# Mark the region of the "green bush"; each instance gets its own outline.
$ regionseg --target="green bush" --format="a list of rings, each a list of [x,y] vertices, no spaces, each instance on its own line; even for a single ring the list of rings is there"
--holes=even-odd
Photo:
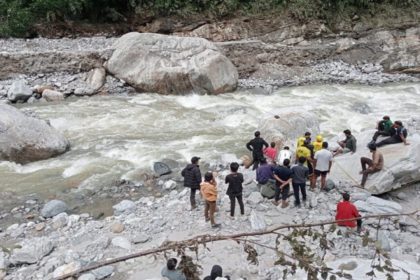
[[[420,9],[420,0],[264,0],[141,0],[0,0],[0,37],[15,36],[29,36],[33,24],[41,22],[52,22],[68,20],[82,20],[92,22],[120,22],[137,17],[157,17],[177,15],[187,18],[195,14],[204,17],[220,18],[237,15],[243,13],[254,13],[270,11],[285,11],[299,19],[317,18],[329,21],[336,19],[343,15],[350,15],[356,13],[369,13],[373,14],[382,7],[386,7],[390,9],[409,8],[413,10]]]

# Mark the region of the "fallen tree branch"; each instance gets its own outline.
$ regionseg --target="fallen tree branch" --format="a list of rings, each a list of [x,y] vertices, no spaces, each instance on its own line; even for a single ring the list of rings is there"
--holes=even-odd
[[[156,248],[143,251],[119,257],[94,264],[88,266],[67,274],[54,278],[56,280],[63,280],[69,278],[78,276],[83,273],[108,265],[117,263],[131,259],[174,250],[181,247],[185,248],[199,244],[205,244],[217,241],[225,241],[230,240],[238,242],[241,238],[246,237],[263,236],[261,235],[277,234],[277,231],[284,229],[307,228],[322,226],[331,224],[335,224],[339,222],[354,221],[359,218],[352,218],[350,219],[337,220],[306,224],[289,224],[277,226],[270,229],[244,233],[239,233],[228,235],[201,235],[188,239],[180,241],[168,241]],[[412,212],[396,214],[381,214],[364,216],[359,219],[369,219],[374,218],[378,219],[405,216],[412,216],[420,212],[420,208]]]

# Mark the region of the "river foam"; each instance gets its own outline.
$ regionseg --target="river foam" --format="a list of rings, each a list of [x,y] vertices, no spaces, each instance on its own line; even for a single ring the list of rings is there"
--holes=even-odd
[[[213,162],[219,158],[221,154],[233,153],[239,156],[247,153],[244,144],[250,139],[257,128],[261,118],[276,111],[309,111],[319,117],[321,130],[325,137],[335,136],[348,127],[356,133],[375,126],[376,121],[386,114],[394,120],[399,119],[406,121],[420,114],[420,84],[395,84],[382,86],[338,85],[310,86],[290,88],[283,88],[270,95],[258,95],[250,91],[239,91],[235,93],[211,96],[207,95],[168,96],[153,94],[141,94],[126,97],[108,96],[97,96],[47,105],[25,104],[23,110],[33,110],[41,117],[50,120],[51,125],[63,132],[70,141],[72,146],[70,151],[59,157],[23,165],[6,162],[0,163],[1,190],[12,190],[23,193],[42,190],[47,194],[73,187],[106,183],[100,180],[118,179],[128,172],[135,169],[151,169],[154,161],[164,158],[186,161],[193,155],[201,156],[204,162]]]

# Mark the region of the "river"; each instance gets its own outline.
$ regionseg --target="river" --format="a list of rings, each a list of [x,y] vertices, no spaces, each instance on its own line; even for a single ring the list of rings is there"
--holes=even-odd
[[[50,120],[51,125],[66,135],[71,143],[71,150],[65,154],[55,158],[23,165],[7,162],[0,162],[1,191],[12,191],[20,194],[37,193],[47,197],[70,188],[85,187],[91,188],[123,178],[129,171],[139,168],[151,169],[154,161],[164,158],[186,161],[193,155],[198,155],[206,162],[217,160],[223,153],[235,153],[238,157],[246,153],[245,142],[250,139],[257,128],[260,118],[271,111],[281,109],[310,111],[317,115],[321,124],[321,130],[325,136],[334,135],[347,128],[359,132],[366,128],[373,128],[376,121],[386,113],[393,119],[409,120],[415,113],[420,113],[420,83],[415,84],[393,84],[381,86],[337,85],[310,86],[279,89],[270,95],[260,95],[247,91],[243,91],[215,96],[190,95],[186,96],[166,96],[154,94],[140,94],[132,96],[96,96],[89,98],[74,98],[61,103],[26,104],[21,106],[25,110],[32,110],[42,118]]]

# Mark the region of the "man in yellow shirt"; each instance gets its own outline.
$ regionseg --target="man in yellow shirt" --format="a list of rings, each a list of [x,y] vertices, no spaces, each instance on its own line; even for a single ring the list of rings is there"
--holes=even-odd
[[[303,145],[297,148],[296,153],[296,162],[298,162],[299,158],[302,157],[306,158],[306,164],[309,170],[309,176],[312,176],[313,171],[312,162],[313,162],[312,155],[309,144],[311,142],[305,141]]]
[[[312,144],[314,147],[314,154],[318,151],[322,150],[323,139],[322,135],[317,135],[316,137],[316,141],[312,142]]]

